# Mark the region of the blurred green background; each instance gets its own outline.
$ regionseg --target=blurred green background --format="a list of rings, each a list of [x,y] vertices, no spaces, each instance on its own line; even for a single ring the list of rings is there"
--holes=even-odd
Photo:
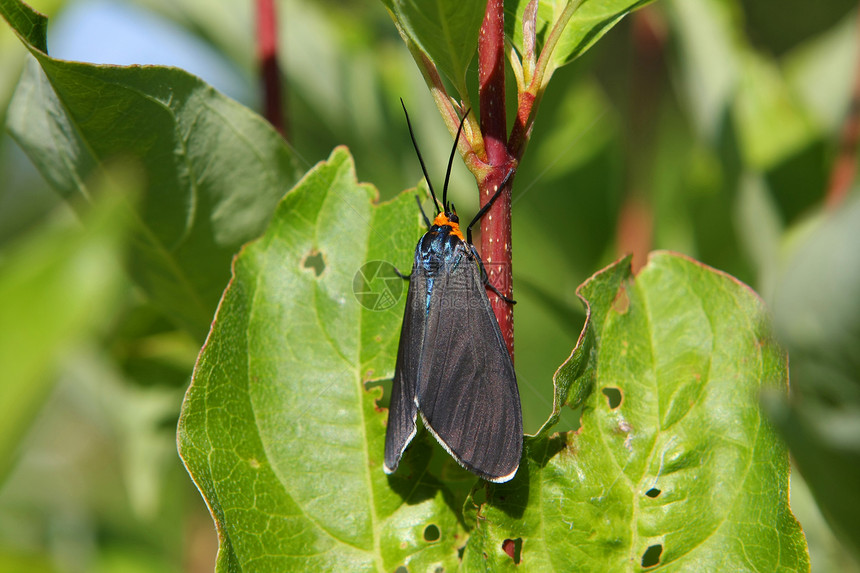
[[[860,213],[853,172],[834,178],[835,166],[856,160],[856,152],[842,144],[858,69],[857,3],[829,0],[810,5],[799,0],[662,0],[628,17],[579,60],[557,72],[550,83],[513,189],[516,362],[527,432],[535,432],[551,410],[552,374],[573,349],[585,314],[574,292],[578,284],[624,252],[633,251],[640,265],[649,249],[674,249],[734,275],[757,290],[772,309],[777,330],[791,352],[792,398],[764,397],[813,491],[797,471],[792,478],[792,506],[806,533],[814,571],[860,571],[850,555],[860,537],[857,483],[860,455]],[[206,507],[176,455],[174,427],[199,344],[153,308],[111,261],[119,258],[115,229],[110,212],[94,212],[86,230],[6,134],[0,141],[0,350],[0,416],[14,420],[0,424],[0,571],[210,571],[218,544]],[[413,62],[380,1],[282,0],[278,4],[289,141],[305,169],[327,156],[336,144],[351,147],[360,181],[375,183],[383,200],[417,184],[420,175],[397,98],[406,100],[432,177],[441,181],[451,139]],[[43,1],[31,4],[50,16],[49,47],[53,57],[116,64],[149,63],[183,67],[251,108],[259,109],[260,89],[255,60],[253,3],[231,0]],[[27,55],[4,24],[0,28],[0,108],[4,114]],[[452,176],[453,199],[462,214],[477,211],[476,187],[460,163]],[[46,333],[40,347],[15,345],[25,331]],[[577,428],[577,413],[566,411],[559,429]]]

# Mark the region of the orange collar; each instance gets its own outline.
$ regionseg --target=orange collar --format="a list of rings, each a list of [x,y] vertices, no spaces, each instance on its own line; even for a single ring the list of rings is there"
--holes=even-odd
[[[451,234],[459,238],[460,240],[465,241],[465,239],[461,231],[458,223],[452,222],[444,212],[440,212],[435,218],[432,225],[443,226],[449,226],[451,229],[450,234]]]

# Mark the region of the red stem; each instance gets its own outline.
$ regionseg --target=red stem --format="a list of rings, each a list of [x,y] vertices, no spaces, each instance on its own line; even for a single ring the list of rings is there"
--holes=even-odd
[[[860,69],[854,69],[854,83],[851,104],[847,115],[844,120],[841,134],[838,154],[831,170],[829,183],[826,198],[827,207],[833,209],[842,204],[854,181],[857,165],[856,151],[860,137]],[[860,13],[856,22],[860,27]]]
[[[627,154],[626,178],[627,196],[618,217],[616,234],[617,246],[620,253],[633,253],[632,266],[635,274],[645,265],[653,244],[653,213],[652,168],[657,139],[661,104],[666,78],[665,49],[667,40],[666,25],[660,12],[649,6],[633,14],[631,29],[631,83],[629,105],[628,133],[626,138],[630,143],[630,149]]]
[[[274,0],[257,0],[256,4],[257,12],[257,26],[258,54],[261,77],[263,84],[263,99],[264,115],[268,120],[282,136],[287,137],[285,122],[284,101],[282,93],[281,76],[278,64],[277,51],[277,18]]]
[[[491,168],[488,175],[478,183],[481,207],[488,202],[512,165],[513,159],[508,152],[505,101],[504,12],[504,0],[488,0],[478,42],[480,119],[486,154],[486,162]],[[511,200],[510,182],[481,221],[481,253],[491,284],[508,297],[512,297],[511,234]],[[512,358],[514,354],[513,319],[512,306],[488,290],[490,301]]]

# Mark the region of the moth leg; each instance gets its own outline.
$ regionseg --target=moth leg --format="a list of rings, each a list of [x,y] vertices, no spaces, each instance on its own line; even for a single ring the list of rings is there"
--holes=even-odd
[[[502,294],[494,285],[490,283],[488,274],[482,261],[474,247],[475,246],[469,245],[478,263],[481,274],[481,279],[485,286],[489,288],[504,301],[510,304],[516,304],[516,301]]]
[[[412,273],[411,273],[407,275],[402,274],[396,267],[392,265],[392,267],[394,271],[398,276],[399,277],[404,280],[410,280]]]
[[[490,283],[488,279],[483,283],[488,287],[500,298],[507,303],[512,305],[516,304],[517,301],[506,296],[499,291],[495,286]]]

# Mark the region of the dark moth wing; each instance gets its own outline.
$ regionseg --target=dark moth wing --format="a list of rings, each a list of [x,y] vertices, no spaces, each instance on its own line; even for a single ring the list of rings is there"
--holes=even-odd
[[[497,322],[489,303],[476,259],[467,243],[459,242],[454,254],[444,259],[445,270],[435,275],[425,333],[426,343],[422,345],[416,388],[418,408],[428,429],[462,466],[489,481],[502,482],[510,480],[517,470],[521,458],[523,433],[520,400],[513,366]]]
[[[426,272],[420,264],[414,264],[412,272],[401,331],[392,389],[386,433],[384,471],[390,475],[397,469],[404,450],[416,434],[416,384],[420,353],[416,348],[424,343],[427,283]]]

